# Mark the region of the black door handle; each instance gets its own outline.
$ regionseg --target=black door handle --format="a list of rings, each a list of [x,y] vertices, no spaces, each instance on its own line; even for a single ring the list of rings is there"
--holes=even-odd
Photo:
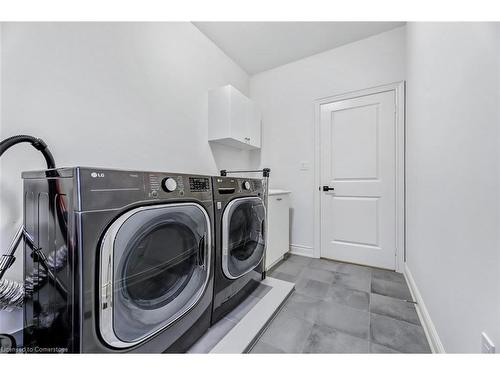
[[[205,235],[200,239],[198,247],[198,264],[203,267],[205,266]]]
[[[326,185],[325,184],[322,188],[322,190],[325,192],[332,191],[335,189],[332,187],[330,187]]]

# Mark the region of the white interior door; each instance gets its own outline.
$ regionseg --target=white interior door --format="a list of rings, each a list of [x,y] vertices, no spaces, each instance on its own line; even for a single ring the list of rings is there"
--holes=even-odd
[[[324,104],[320,105],[321,190],[320,206],[321,216],[321,257],[395,270],[396,263],[396,117],[395,90],[389,91]],[[323,191],[323,185],[335,190]]]

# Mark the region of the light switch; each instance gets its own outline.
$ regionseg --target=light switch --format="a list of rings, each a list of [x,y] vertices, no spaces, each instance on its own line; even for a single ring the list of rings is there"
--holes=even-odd
[[[310,169],[309,162],[307,161],[301,161],[300,164],[300,170],[306,171]]]

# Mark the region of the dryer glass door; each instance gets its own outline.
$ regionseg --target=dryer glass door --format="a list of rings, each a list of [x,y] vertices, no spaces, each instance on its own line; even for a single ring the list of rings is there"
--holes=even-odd
[[[260,263],[263,258],[265,249],[265,237],[264,233],[265,221],[265,208],[263,200],[257,197],[248,197],[244,198],[238,198],[230,202],[227,206],[224,212],[223,217],[222,267],[226,277],[233,279],[240,277],[251,271]]]
[[[192,202],[158,206],[142,207],[128,212],[116,220],[107,231],[102,243],[101,266],[101,295],[100,306],[101,310],[100,331],[105,341],[115,347],[126,347],[139,343],[180,318],[201,298],[209,280],[210,250],[211,245],[209,216],[202,207]]]

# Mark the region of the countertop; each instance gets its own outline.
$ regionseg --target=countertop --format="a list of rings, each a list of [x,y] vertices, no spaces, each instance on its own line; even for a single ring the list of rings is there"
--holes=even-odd
[[[269,191],[268,191],[270,196],[276,195],[287,194],[291,194],[291,191],[279,189],[269,189]]]

